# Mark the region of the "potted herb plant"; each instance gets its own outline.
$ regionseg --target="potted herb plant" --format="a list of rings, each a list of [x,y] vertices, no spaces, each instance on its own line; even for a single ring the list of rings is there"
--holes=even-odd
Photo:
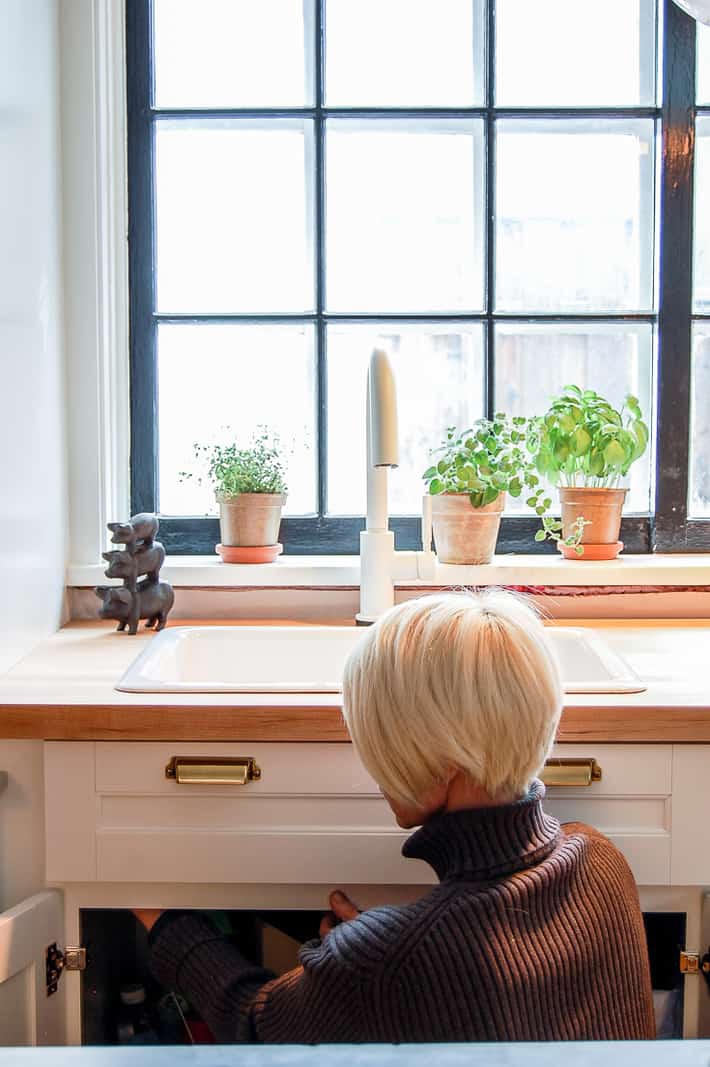
[[[272,436],[262,426],[246,447],[239,447],[237,443],[194,446],[197,461],[207,468],[207,476],[213,487],[220,511],[220,525],[221,543],[215,547],[224,561],[230,563],[253,563],[272,562],[283,549],[278,542],[282,510],[287,498],[285,463],[278,438]]]
[[[561,521],[543,516],[543,528],[536,533],[536,540],[553,539],[567,558],[606,560],[614,559],[624,547],[619,538],[622,510],[628,490],[620,484],[634,462],[642,456],[648,445],[649,433],[637,398],[629,394],[620,410],[594,391],[568,385],[553,401],[544,416],[530,420],[527,443],[534,454],[537,471],[558,487],[561,505]]]
[[[527,448],[527,418],[497,413],[492,420],[478,419],[470,429],[458,434],[454,428],[448,429],[445,443],[433,452],[440,457],[422,476],[432,497],[432,521],[437,555],[441,562],[459,564],[484,564],[490,562],[494,552],[507,493],[514,497],[519,497],[525,488],[529,491],[528,502],[542,515],[551,505],[551,500],[543,498],[544,490]]]

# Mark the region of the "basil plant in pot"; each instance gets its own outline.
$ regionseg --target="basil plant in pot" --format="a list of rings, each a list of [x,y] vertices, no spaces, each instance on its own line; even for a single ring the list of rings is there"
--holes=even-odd
[[[527,418],[497,413],[492,420],[479,419],[468,429],[458,434],[454,428],[448,429],[445,443],[432,453],[439,460],[422,475],[432,499],[432,520],[436,550],[440,562],[459,564],[489,564],[494,552],[507,493],[516,498],[527,490],[527,501],[541,516],[551,505],[551,500],[544,497],[544,489],[527,448]]]
[[[278,541],[282,510],[287,498],[285,462],[278,437],[271,435],[266,428],[260,427],[248,445],[240,448],[237,443],[204,445],[196,444],[194,448],[197,461],[206,471],[206,477],[212,485],[219,505],[221,543],[215,547],[226,563],[271,563],[283,549]]]
[[[620,409],[592,390],[583,390],[575,385],[568,385],[552,402],[547,412],[541,417],[529,420],[528,445],[534,454],[537,471],[559,488],[562,521],[543,516],[543,529],[537,531],[536,540],[553,539],[566,557],[593,560],[613,560],[624,547],[619,538],[622,510],[628,490],[621,485],[633,463],[643,455],[648,445],[649,434],[637,397],[628,395]]]

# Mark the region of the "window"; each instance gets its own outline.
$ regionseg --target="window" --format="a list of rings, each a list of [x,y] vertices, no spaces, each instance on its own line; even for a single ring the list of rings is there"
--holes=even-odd
[[[619,403],[627,391],[637,394],[655,429],[653,450],[633,468],[622,535],[628,550],[701,548],[710,528],[710,420],[703,399],[710,384],[710,209],[698,192],[710,182],[710,40],[699,38],[697,131],[694,143],[695,24],[668,0],[591,0],[357,0],[127,0],[133,508],[157,510],[169,552],[212,552],[218,533],[210,489],[180,476],[192,464],[192,447],[269,424],[291,451],[283,537],[288,552],[357,552],[365,500],[364,429],[365,367],[374,343],[386,339],[398,379],[402,465],[390,478],[390,501],[398,547],[417,547],[422,473],[446,429],[502,408],[514,414],[543,411],[551,394],[570,380],[597,389]],[[549,551],[532,540],[537,519],[517,500],[504,518],[498,550]],[[693,171],[697,241],[692,239]]]

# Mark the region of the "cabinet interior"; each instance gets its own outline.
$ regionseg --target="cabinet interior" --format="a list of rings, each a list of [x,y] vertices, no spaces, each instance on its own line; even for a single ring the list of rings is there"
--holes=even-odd
[[[166,992],[151,977],[148,967],[148,938],[146,932],[130,911],[123,909],[84,909],[81,913],[82,944],[87,948],[87,966],[82,975],[82,1044],[87,1045],[109,1045],[118,1043],[118,1026],[121,1013],[120,989],[127,984],[142,984],[146,990],[148,1004],[153,1010]],[[306,910],[231,910],[220,913],[220,921],[231,930],[241,951],[252,960],[280,974],[297,965],[297,955],[300,944],[317,936],[322,912]],[[682,1038],[683,1000],[683,979],[679,969],[679,955],[685,944],[686,915],[680,912],[649,912],[644,914],[659,1037]],[[174,1043],[176,1035],[156,1033],[154,1039],[161,1043]],[[191,1043],[187,1031],[183,1029],[184,1043]]]

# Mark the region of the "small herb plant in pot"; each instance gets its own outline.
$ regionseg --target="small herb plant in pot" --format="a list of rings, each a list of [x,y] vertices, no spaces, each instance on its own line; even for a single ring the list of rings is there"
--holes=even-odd
[[[213,486],[220,511],[221,543],[216,547],[224,562],[245,563],[272,562],[283,549],[278,542],[282,510],[287,498],[285,463],[278,438],[270,435],[265,428],[260,428],[247,447],[239,447],[237,443],[193,446],[199,463],[207,468],[207,477]]]
[[[449,427],[445,443],[433,453],[439,460],[422,475],[432,498],[432,517],[435,545],[440,562],[459,564],[489,564],[494,552],[507,493],[516,498],[528,490],[528,503],[542,515],[552,502],[544,497],[544,490],[526,445],[527,418],[508,416],[499,412],[492,420],[480,419],[469,429],[461,433]]]
[[[622,510],[628,490],[620,485],[632,464],[642,456],[648,446],[649,434],[637,398],[629,395],[620,410],[594,391],[568,385],[553,401],[545,415],[530,421],[527,443],[534,453],[537,470],[559,489],[562,521],[543,516],[543,529],[537,532],[536,540],[553,539],[567,558],[606,560],[615,559],[624,546],[619,537]]]

